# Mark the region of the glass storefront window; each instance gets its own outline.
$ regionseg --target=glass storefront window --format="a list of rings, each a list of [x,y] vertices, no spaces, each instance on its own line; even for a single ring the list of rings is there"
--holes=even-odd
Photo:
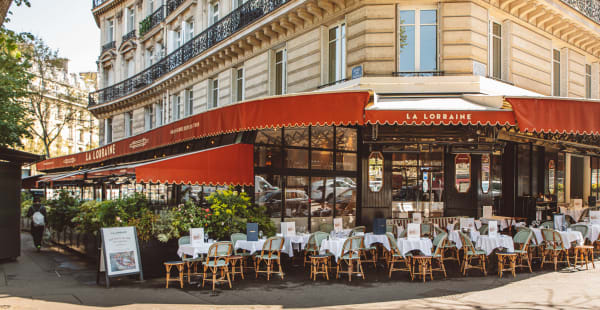
[[[264,146],[255,146],[254,151],[254,159],[256,167],[264,167],[281,168],[282,156],[280,147]]]
[[[309,191],[308,177],[298,176],[288,176],[286,179],[284,215],[284,221],[291,221],[295,222],[296,230],[298,232],[304,232],[308,231],[308,220],[310,199],[308,195]]]
[[[334,180],[331,178],[313,177],[312,180],[310,193],[311,203],[311,231],[323,231],[327,232],[331,230],[333,226],[333,186]]]
[[[597,198],[595,199],[600,199],[600,158],[598,157],[592,157],[590,158],[591,162],[591,196],[593,196]]]
[[[343,228],[349,228],[354,227],[356,223],[356,199],[357,195],[356,180],[355,178],[336,178],[336,190],[335,213],[335,217],[337,218],[341,217],[343,220]]]
[[[285,149],[285,163],[286,161],[285,168],[308,169],[308,150],[304,149],[294,149],[288,148],[290,149]]]
[[[528,196],[532,195],[531,190],[530,170],[531,152],[531,148],[529,144],[518,144],[517,156],[518,156],[517,168],[518,174],[518,188],[517,195],[522,196]]]
[[[357,169],[357,157],[356,153],[352,153],[340,152],[338,151],[336,154],[336,170],[347,171],[356,171]]]
[[[493,155],[492,158],[492,182],[491,186],[492,194],[493,197],[501,197],[502,195],[502,155]]]
[[[277,223],[279,223],[282,214],[281,212],[282,208],[281,185],[281,176],[277,175],[268,175],[255,175],[255,203],[260,206],[265,206],[267,209],[267,214]]]
[[[329,126],[312,126],[311,129],[311,147],[315,148],[328,149],[333,149],[334,139],[333,131],[333,127]]]
[[[266,129],[262,130],[258,130],[256,138],[255,143],[265,144],[276,145],[281,145],[282,140],[281,142],[282,136],[281,129]]]
[[[558,155],[558,159],[556,169],[556,191],[557,199],[559,203],[564,203],[565,201],[565,154],[563,153],[559,153]]]
[[[373,152],[369,155],[368,164],[368,173],[369,187],[372,192],[378,192],[382,189],[383,185],[383,171],[384,173],[383,162],[384,158],[382,152]]]
[[[357,151],[357,133],[356,129],[352,128],[336,127],[336,149],[340,150],[353,151]]]
[[[455,187],[459,193],[466,193],[469,191],[471,183],[471,158],[469,154],[455,154]]]
[[[333,170],[333,152],[329,151],[312,151],[311,166],[312,169],[323,170]]]
[[[486,194],[489,192],[491,179],[491,169],[490,165],[491,165],[490,155],[488,154],[483,154],[481,157],[481,188],[483,193]]]
[[[308,147],[308,127],[299,127],[297,128],[292,127],[284,129],[284,140],[286,145],[289,146]]]

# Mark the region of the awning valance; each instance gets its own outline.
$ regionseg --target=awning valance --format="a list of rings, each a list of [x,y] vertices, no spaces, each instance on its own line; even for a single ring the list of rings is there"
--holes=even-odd
[[[183,184],[212,185],[253,185],[254,181],[253,158],[253,145],[249,144],[234,144],[191,153],[159,160],[148,163],[135,167],[136,182]]]
[[[575,134],[598,135],[600,131],[600,101],[584,100],[578,100],[555,98],[516,97],[512,98],[505,98],[512,106],[518,125],[520,132],[562,133]]]
[[[365,123],[373,124],[424,125],[515,125],[515,120],[512,111],[500,108],[496,108],[476,103],[461,97],[398,97],[388,96],[378,98],[374,104],[368,106],[365,110]]]
[[[74,167],[101,162],[105,160],[158,148],[177,143],[205,137],[228,133],[267,128],[274,128],[295,126],[324,125],[360,125],[364,124],[363,111],[371,95],[369,91],[347,91],[348,92],[298,94],[287,96],[280,96],[248,101],[223,107],[198,114],[114,143],[92,150],[71,155],[48,159],[36,164],[38,170],[45,171],[62,168]]]

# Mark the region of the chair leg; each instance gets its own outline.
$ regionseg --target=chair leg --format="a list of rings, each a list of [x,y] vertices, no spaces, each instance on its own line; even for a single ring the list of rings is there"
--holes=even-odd
[[[183,283],[184,265],[182,264],[177,266],[178,268],[179,276],[180,288],[183,288],[184,284]]]
[[[227,267],[224,267],[225,269],[226,274],[230,289],[232,288],[232,284],[231,282],[229,270],[228,271]]]
[[[171,266],[167,265],[165,266],[166,270],[166,288],[168,288],[170,280],[170,276]]]
[[[349,282],[351,282],[352,275],[353,269],[353,264],[352,260],[349,260],[348,273],[349,278]]]

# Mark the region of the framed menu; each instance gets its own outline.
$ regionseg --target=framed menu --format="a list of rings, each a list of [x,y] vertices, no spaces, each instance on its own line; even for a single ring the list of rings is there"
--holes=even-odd
[[[555,231],[556,230],[561,231],[563,231],[563,227],[565,227],[565,215],[563,214],[554,214],[553,218]]]
[[[409,223],[407,226],[407,238],[410,239],[420,239],[420,226],[422,225],[415,223]]]
[[[98,272],[105,271],[106,285],[108,288],[110,284],[109,278],[116,277],[139,274],[140,280],[143,280],[143,276],[139,246],[136,229],[131,225],[126,227],[119,227],[101,228],[101,237],[102,241],[101,256],[101,263],[104,268],[99,268]]]
[[[600,211],[589,211],[590,221],[591,224],[600,224]]]
[[[416,212],[412,214],[412,222],[416,224],[422,224],[422,217],[420,212]]]
[[[339,218],[334,218],[334,231],[337,232],[342,232],[343,230],[343,219],[338,217]]]
[[[497,221],[489,221],[488,224],[488,234],[490,238],[496,238],[498,235],[498,226]]]
[[[190,242],[192,246],[196,246],[200,245],[204,243],[204,228],[190,228]]]
[[[493,206],[489,206],[489,205],[487,206],[483,206],[483,218],[491,218],[493,215]]]
[[[283,235],[284,236],[292,236],[296,235],[295,226],[295,222],[281,222],[281,232]]]
[[[573,199],[573,208],[577,209],[581,209],[583,206],[583,199]]]
[[[460,218],[460,229],[466,228],[472,231],[476,230],[475,229],[475,225],[474,218]]]

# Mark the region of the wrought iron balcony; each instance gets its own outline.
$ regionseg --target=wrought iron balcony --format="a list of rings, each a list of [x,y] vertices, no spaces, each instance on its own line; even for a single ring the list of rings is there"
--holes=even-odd
[[[392,72],[392,76],[399,77],[416,77],[435,76],[444,76],[446,72],[442,71],[401,71],[399,72]]]
[[[165,6],[163,5],[162,5],[150,15],[140,22],[139,35],[142,36],[151,30],[156,26],[162,22],[165,18],[164,10]]]
[[[248,1],[217,22],[153,65],[141,72],[119,83],[102,89],[90,94],[89,99],[89,107],[100,104],[112,101],[142,89],[150,85],[161,77],[177,68],[191,59],[199,55],[208,49],[231,36],[235,33],[278,8],[290,0],[248,0]]]
[[[116,43],[114,40],[110,42],[106,44],[105,43],[102,47],[102,51],[101,54],[107,51],[108,50],[116,48]]]
[[[110,0],[92,0],[93,6],[93,8],[95,8],[99,6],[108,1]]]
[[[596,0],[560,0],[564,3],[568,5],[574,9],[578,11],[600,25],[600,1]]]
[[[135,39],[136,37],[136,35],[135,30],[131,30],[131,31],[125,34],[122,38],[122,42],[124,42],[131,39]]]
[[[166,10],[166,14],[167,16],[180,6],[185,0],[168,0],[166,6],[167,6]]]

